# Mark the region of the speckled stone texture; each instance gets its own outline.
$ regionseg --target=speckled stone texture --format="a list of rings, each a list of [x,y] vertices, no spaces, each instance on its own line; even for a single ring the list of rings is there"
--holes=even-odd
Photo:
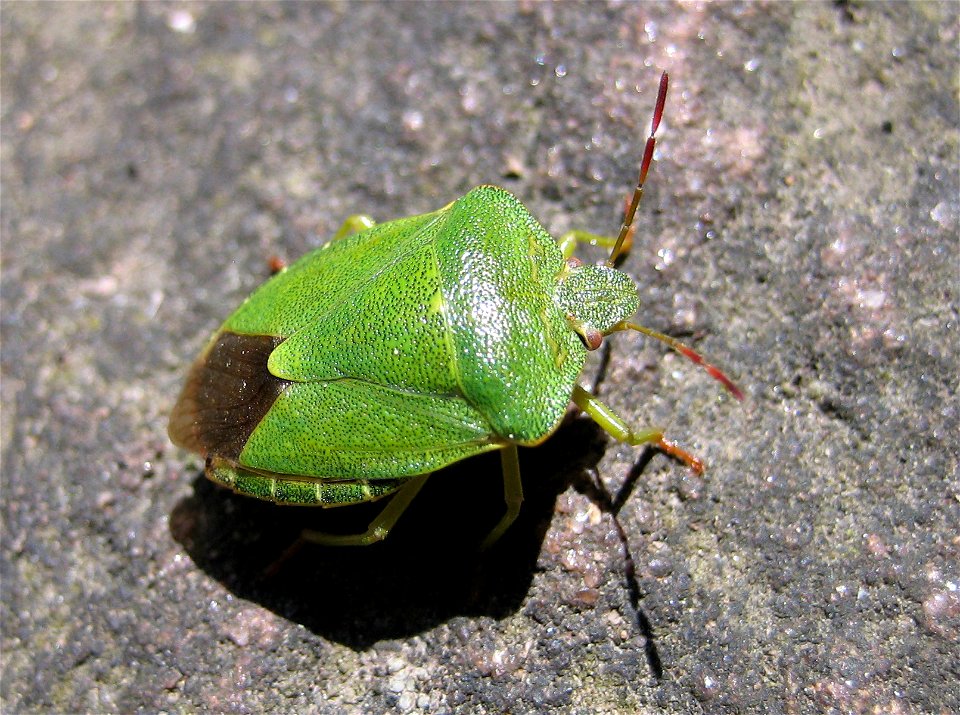
[[[137,4],[23,3],[1,6],[2,219],[2,707],[4,712],[630,713],[960,712],[958,277],[958,9],[953,3],[544,4],[442,3]],[[634,249],[624,267],[641,283],[642,323],[681,336],[731,372],[749,396],[741,407],[696,367],[638,336],[617,336],[585,376],[603,398],[638,426],[657,423],[709,463],[705,480],[665,457],[613,444],[587,420],[573,419],[543,447],[520,454],[528,498],[521,518],[497,548],[481,557],[474,547],[503,511],[497,455],[480,457],[434,477],[386,543],[366,549],[307,548],[277,563],[301,527],[354,529],[372,517],[367,508],[325,512],[276,507],[231,495],[202,479],[200,460],[169,445],[164,423],[189,363],[221,320],[267,275],[271,257],[297,258],[358,211],[382,220],[438,208],[481,182],[499,183],[517,194],[555,236],[572,227],[612,233],[639,162],[659,75],[670,71],[672,85]],[[631,575],[612,513],[617,512],[636,569]]]

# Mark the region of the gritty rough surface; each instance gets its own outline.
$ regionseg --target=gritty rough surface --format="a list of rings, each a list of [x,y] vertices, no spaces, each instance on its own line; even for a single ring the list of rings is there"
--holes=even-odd
[[[4,3],[2,7],[2,706],[4,712],[669,713],[960,712],[960,502],[958,430],[958,20],[956,4],[410,4],[101,4]],[[636,170],[661,69],[671,72],[672,88],[629,271],[641,284],[641,322],[683,337],[728,369],[749,395],[741,407],[695,366],[636,336],[618,336],[588,374],[603,398],[637,425],[658,423],[709,463],[707,479],[695,478],[676,462],[613,443],[587,420],[574,419],[544,446],[520,455],[528,498],[521,519],[493,552],[478,556],[474,546],[502,512],[498,460],[483,456],[434,477],[386,543],[366,549],[305,548],[264,576],[303,525],[348,529],[372,517],[366,508],[330,512],[274,507],[224,493],[201,477],[199,460],[168,445],[164,423],[186,368],[216,325],[267,275],[270,257],[293,258],[322,242],[352,212],[382,220],[438,208],[478,183],[496,182],[515,192],[555,235],[573,226],[611,233]],[[637,570],[630,574],[611,511],[617,510]]]

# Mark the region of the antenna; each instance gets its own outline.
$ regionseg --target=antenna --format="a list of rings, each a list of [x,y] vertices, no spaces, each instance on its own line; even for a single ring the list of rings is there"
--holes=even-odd
[[[620,232],[610,256],[606,262],[607,267],[612,267],[620,256],[625,242],[631,231],[636,212],[643,194],[645,181],[651,164],[656,143],[655,136],[662,118],[668,87],[668,74],[663,72],[660,79],[658,93],[652,120],[650,134],[647,138],[637,184],[626,210]],[[742,401],[744,396],[741,390],[720,369],[704,360],[700,354],[674,338],[636,323],[624,321],[614,326],[609,332],[633,330],[658,340],[701,367],[712,377],[718,381],[737,399]]]
[[[744,394],[723,371],[708,362],[698,353],[681,342],[672,337],[641,325],[626,321],[624,321],[612,327],[611,332],[627,330],[634,330],[664,343],[677,352],[701,367],[712,377],[718,381],[739,401],[744,401]]]
[[[663,72],[660,79],[658,94],[651,124],[651,130],[646,143],[637,184],[625,214],[618,237],[610,256],[606,262],[606,266],[613,267],[621,253],[623,245],[631,229],[638,206],[643,194],[646,177],[651,164],[656,143],[655,136],[661,121],[664,109],[668,85],[668,74]]]

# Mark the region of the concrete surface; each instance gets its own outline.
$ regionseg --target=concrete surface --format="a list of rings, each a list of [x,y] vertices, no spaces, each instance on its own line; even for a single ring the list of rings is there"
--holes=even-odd
[[[823,712],[945,713],[960,711],[960,570],[958,448],[958,17],[956,4],[525,4],[108,4],[2,3],[2,703],[4,712],[804,713]],[[513,190],[555,235],[574,226],[612,233],[637,166],[660,72],[671,72],[672,90],[634,252],[624,266],[641,284],[643,323],[682,336],[731,372],[749,395],[741,407],[693,365],[638,337],[618,336],[588,374],[604,399],[638,425],[658,423],[710,464],[704,480],[669,459],[612,443],[586,420],[575,419],[542,448],[521,454],[528,499],[522,518],[496,550],[482,557],[473,548],[502,510],[497,459],[471,461],[435,477],[387,543],[364,550],[304,549],[269,579],[263,575],[304,524],[343,529],[370,518],[369,510],[329,513],[274,507],[227,494],[202,479],[199,460],[168,445],[164,422],[186,368],[213,329],[267,273],[270,256],[294,258],[322,242],[350,213],[365,211],[381,220],[437,208],[478,183],[497,182]],[[617,511],[636,571],[632,573],[611,512]]]

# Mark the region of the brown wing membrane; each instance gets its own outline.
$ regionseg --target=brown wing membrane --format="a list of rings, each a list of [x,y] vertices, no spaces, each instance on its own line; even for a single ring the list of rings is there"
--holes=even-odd
[[[171,416],[168,428],[169,436],[175,444],[206,456],[213,455],[236,460],[251,434],[289,383],[272,375],[267,368],[268,357],[283,339],[273,336],[240,334],[225,332],[219,335],[209,350],[193,365]]]

